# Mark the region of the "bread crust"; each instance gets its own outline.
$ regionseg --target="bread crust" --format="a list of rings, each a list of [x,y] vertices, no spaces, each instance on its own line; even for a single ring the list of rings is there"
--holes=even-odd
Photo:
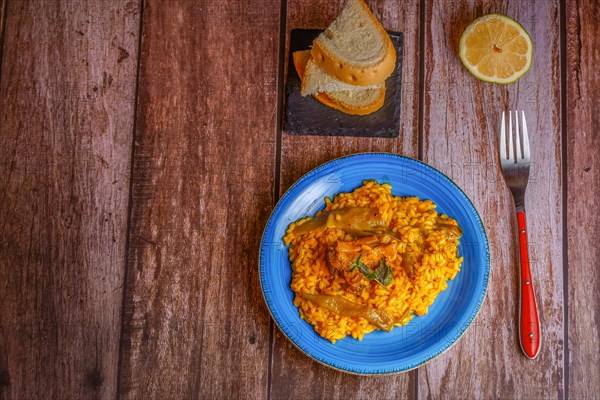
[[[299,76],[301,81],[301,95],[305,97],[305,83],[304,76],[307,65],[311,58],[310,51],[306,50],[307,51],[295,51],[293,54],[293,59],[294,65]]]
[[[370,10],[363,0],[359,0],[359,4],[369,16],[387,43],[387,50],[383,59],[379,61],[376,65],[369,68],[364,68],[355,66],[345,63],[334,56],[321,46],[318,38],[314,41],[311,53],[313,60],[328,74],[348,84],[359,86],[366,86],[381,83],[392,74],[396,66],[396,51],[392,42],[388,34]]]

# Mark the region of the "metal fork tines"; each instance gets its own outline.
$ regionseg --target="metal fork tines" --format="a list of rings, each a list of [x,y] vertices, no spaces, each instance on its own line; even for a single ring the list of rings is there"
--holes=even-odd
[[[500,154],[502,171],[507,184],[511,191],[515,202],[517,212],[524,210],[524,197],[529,175],[531,161],[528,134],[524,110],[522,111],[520,119],[518,111],[514,111],[514,124],[513,121],[513,112],[509,110],[508,135],[508,145],[506,141],[506,129],[505,112],[502,113],[502,118],[500,144]],[[514,129],[515,135],[512,134]]]

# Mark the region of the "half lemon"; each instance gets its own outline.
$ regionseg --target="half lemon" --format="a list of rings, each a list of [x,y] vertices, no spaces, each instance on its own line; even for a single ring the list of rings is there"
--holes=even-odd
[[[515,82],[525,74],[531,66],[533,54],[533,44],[531,38],[525,29],[516,21],[506,16],[499,14],[490,14],[474,20],[465,30],[460,40],[459,47],[459,56],[465,67],[476,77],[481,80],[494,83],[507,84]]]

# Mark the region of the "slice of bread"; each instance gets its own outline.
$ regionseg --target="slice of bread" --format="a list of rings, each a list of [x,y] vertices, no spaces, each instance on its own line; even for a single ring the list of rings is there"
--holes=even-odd
[[[385,84],[378,88],[352,88],[352,90],[345,90],[328,92],[314,93],[313,97],[323,104],[348,114],[359,115],[366,115],[376,111],[383,106],[385,95]],[[311,60],[309,51],[298,51],[293,53],[293,59],[296,70],[303,84],[306,76],[307,68]]]
[[[352,85],[365,86],[381,83],[394,71],[396,63],[396,52],[390,37],[372,13],[363,0],[348,0],[344,8],[332,24],[314,40],[311,54],[318,66],[328,74],[344,82]]]
[[[381,89],[386,84],[382,83],[368,86],[357,86],[348,84],[328,75],[311,59],[311,55],[309,50],[294,52],[293,57],[302,57],[304,61],[305,69],[301,87],[301,92],[302,96],[313,95],[319,93],[345,91],[360,91],[366,89]]]
[[[366,89],[361,92],[355,92],[345,91],[326,93],[321,93],[313,96],[319,101],[330,107],[348,114],[357,115],[368,115],[378,110],[384,105],[385,93],[385,87],[381,89]]]

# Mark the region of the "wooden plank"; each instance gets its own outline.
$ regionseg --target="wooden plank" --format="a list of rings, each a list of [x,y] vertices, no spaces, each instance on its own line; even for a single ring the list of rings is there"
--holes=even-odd
[[[600,101],[600,76],[597,69],[600,62],[600,25],[600,7],[597,2],[579,1],[567,1],[567,149],[568,171],[567,180],[568,196],[567,200],[568,258],[568,335],[569,357],[568,396],[573,399],[592,399],[600,394],[600,377],[594,372],[600,364],[600,270],[597,266],[600,260],[600,248],[597,244],[600,222],[598,202],[600,195],[600,122],[598,116],[598,105]]]
[[[6,1],[8,0],[0,0],[0,78],[1,80],[2,66],[2,59],[4,38],[5,28],[6,6]]]
[[[404,32],[404,51],[403,56],[401,125],[399,138],[392,139],[298,136],[284,133],[282,139],[281,183],[280,192],[282,193],[305,173],[324,162],[340,156],[359,152],[382,151],[417,157],[418,127],[418,79],[419,1],[406,1],[401,4],[388,0],[377,2],[368,2],[373,12],[381,21],[385,29]],[[368,378],[341,373],[313,361],[294,347],[278,329],[274,327],[274,340],[271,394],[273,398],[299,399],[310,398],[403,398],[412,394],[414,387],[413,372],[392,377]],[[325,28],[341,10],[345,1],[304,0],[288,2],[287,17],[287,41],[292,28]]]
[[[273,203],[280,3],[273,0],[256,7],[239,1],[144,1],[142,50],[132,184],[132,209],[126,292],[120,393],[123,398],[265,398],[267,394],[269,339],[269,319],[260,290],[257,261],[260,237]]]
[[[0,99],[0,281],[0,397],[5,399],[66,398],[113,398],[116,392],[126,233],[139,17],[137,2],[115,1],[108,4],[94,0],[73,2],[24,0],[8,2]]]
[[[559,1],[528,2],[479,1],[463,3],[428,1],[426,6],[424,129],[424,160],[449,175],[468,195],[481,215],[489,238],[491,254],[491,275],[487,297],[474,324],[453,348],[419,370],[419,397],[476,398],[562,398],[564,393],[563,376],[564,348],[563,311],[562,234],[559,39]],[[501,111],[516,108],[526,110],[533,163],[526,198],[531,263],[542,326],[543,341],[540,355],[532,362],[522,354],[517,340],[518,297],[518,257],[514,203],[501,174],[498,157],[500,116]],[[458,41],[465,27],[476,18],[491,12],[499,12],[515,18],[530,32],[535,48],[532,69],[518,83],[506,86],[490,84],[478,81],[462,66],[457,54]]]

